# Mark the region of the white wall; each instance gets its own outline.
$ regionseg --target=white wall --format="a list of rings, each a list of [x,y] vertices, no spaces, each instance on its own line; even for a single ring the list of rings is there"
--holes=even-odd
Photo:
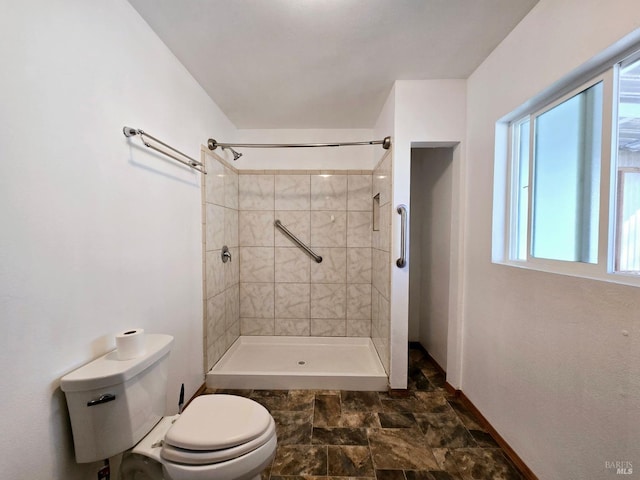
[[[394,263],[400,252],[400,215],[395,213],[395,207],[400,204],[406,204],[410,212],[410,168],[412,147],[453,146],[463,141],[466,131],[466,80],[440,80],[406,81],[395,81],[393,113],[393,205],[392,220],[391,319],[391,363],[390,382],[392,388],[406,388],[407,374],[408,308],[409,268],[397,268]],[[452,223],[459,225],[459,219],[462,189],[460,184],[464,163],[464,151],[456,146],[454,154],[452,189],[454,193],[452,208]],[[454,386],[458,386],[459,372],[459,343],[458,324],[449,327],[448,358],[448,381]],[[449,307],[450,316],[459,322],[459,274],[460,252],[452,251],[452,284],[450,290],[454,304]],[[388,117],[389,109],[384,109],[378,124],[389,124]],[[451,243],[456,246],[461,235],[460,228],[452,233]]]
[[[126,1],[44,1],[4,2],[0,18],[2,71],[0,75],[0,214],[0,313],[3,329],[0,342],[0,391],[3,401],[0,472],[3,478],[19,479],[54,478],[65,480],[95,478],[95,466],[75,465],[65,400],[58,386],[60,377],[114,347],[113,334],[133,325],[176,337],[171,359],[167,411],[175,413],[180,383],[185,382],[188,397],[203,383],[202,332],[202,255],[200,175],[142,147],[139,139],[126,140],[121,131],[124,125],[144,129],[196,158],[203,142],[214,133],[231,137],[235,133],[232,125]]]
[[[466,215],[464,350],[462,389],[540,479],[608,478],[605,461],[624,460],[640,463],[638,440],[640,436],[640,325],[638,316],[640,296],[637,288],[538,272],[491,264],[492,182],[495,122],[539,92],[548,87],[640,25],[640,11],[636,0],[605,2],[597,0],[542,0],[468,80],[467,190]]]
[[[453,148],[413,148],[411,154],[411,201],[413,206],[410,219],[411,226],[410,251],[411,258],[409,292],[409,340],[419,342],[446,372],[447,366],[448,324],[449,322],[451,237],[452,199]]]

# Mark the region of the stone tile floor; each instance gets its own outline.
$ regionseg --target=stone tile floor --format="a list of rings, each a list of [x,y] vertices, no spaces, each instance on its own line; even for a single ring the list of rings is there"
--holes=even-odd
[[[432,363],[421,348],[411,345],[409,353],[409,382],[407,395],[400,397],[384,392],[331,391],[325,390],[209,390],[204,393],[229,393],[249,397],[265,406],[271,413],[277,424],[278,446],[276,456],[272,464],[263,474],[263,480],[347,480],[341,477],[375,480],[522,480],[522,476],[491,437],[480,425],[469,411],[444,390],[444,377]]]

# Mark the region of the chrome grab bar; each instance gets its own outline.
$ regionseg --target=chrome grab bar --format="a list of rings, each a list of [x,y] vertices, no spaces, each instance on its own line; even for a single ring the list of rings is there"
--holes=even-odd
[[[402,204],[397,206],[397,213],[401,215],[401,227],[400,254],[400,258],[397,259],[396,264],[398,268],[402,268],[406,266],[406,245],[407,237],[406,239],[407,223],[407,209],[405,205]]]
[[[322,263],[322,257],[316,254],[306,245],[302,242],[281,223],[279,219],[275,219],[274,226],[284,233],[290,239],[306,253],[318,263]]]

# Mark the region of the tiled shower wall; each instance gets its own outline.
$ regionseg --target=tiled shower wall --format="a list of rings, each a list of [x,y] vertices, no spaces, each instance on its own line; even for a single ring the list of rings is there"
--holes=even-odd
[[[215,155],[203,149],[208,175],[203,176],[204,324],[205,370],[209,370],[240,335],[364,336],[371,337],[385,368],[389,372],[390,287],[391,155],[386,156],[373,172],[367,171],[238,171]],[[272,225],[277,218],[297,236],[323,257],[323,263],[317,264]],[[380,194],[380,212],[376,223],[378,230],[373,232],[373,195]],[[232,256],[231,262],[223,263],[220,258],[223,244],[228,246]]]
[[[371,337],[378,354],[387,373],[389,373],[390,353],[390,270],[392,262],[391,253],[391,225],[392,205],[391,201],[392,185],[392,156],[389,152],[379,163],[373,173],[373,195],[379,194],[379,226],[372,236],[372,326]]]
[[[241,171],[239,177],[240,331],[242,335],[371,336],[372,175],[370,171],[343,171],[325,172],[297,171]],[[272,225],[276,219],[324,259],[321,263],[316,263]]]
[[[204,326],[205,372],[211,368],[238,337],[240,333],[239,310],[239,276],[238,233],[238,172],[216,156],[203,149],[204,159],[208,175],[202,175],[203,209],[204,287]],[[223,245],[228,246],[232,256],[231,262],[223,263],[221,259]]]

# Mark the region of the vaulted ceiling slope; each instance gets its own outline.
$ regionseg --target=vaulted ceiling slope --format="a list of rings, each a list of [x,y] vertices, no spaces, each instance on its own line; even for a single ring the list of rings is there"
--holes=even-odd
[[[128,0],[238,128],[372,128],[395,79],[466,79],[474,70],[536,4],[538,0]]]

